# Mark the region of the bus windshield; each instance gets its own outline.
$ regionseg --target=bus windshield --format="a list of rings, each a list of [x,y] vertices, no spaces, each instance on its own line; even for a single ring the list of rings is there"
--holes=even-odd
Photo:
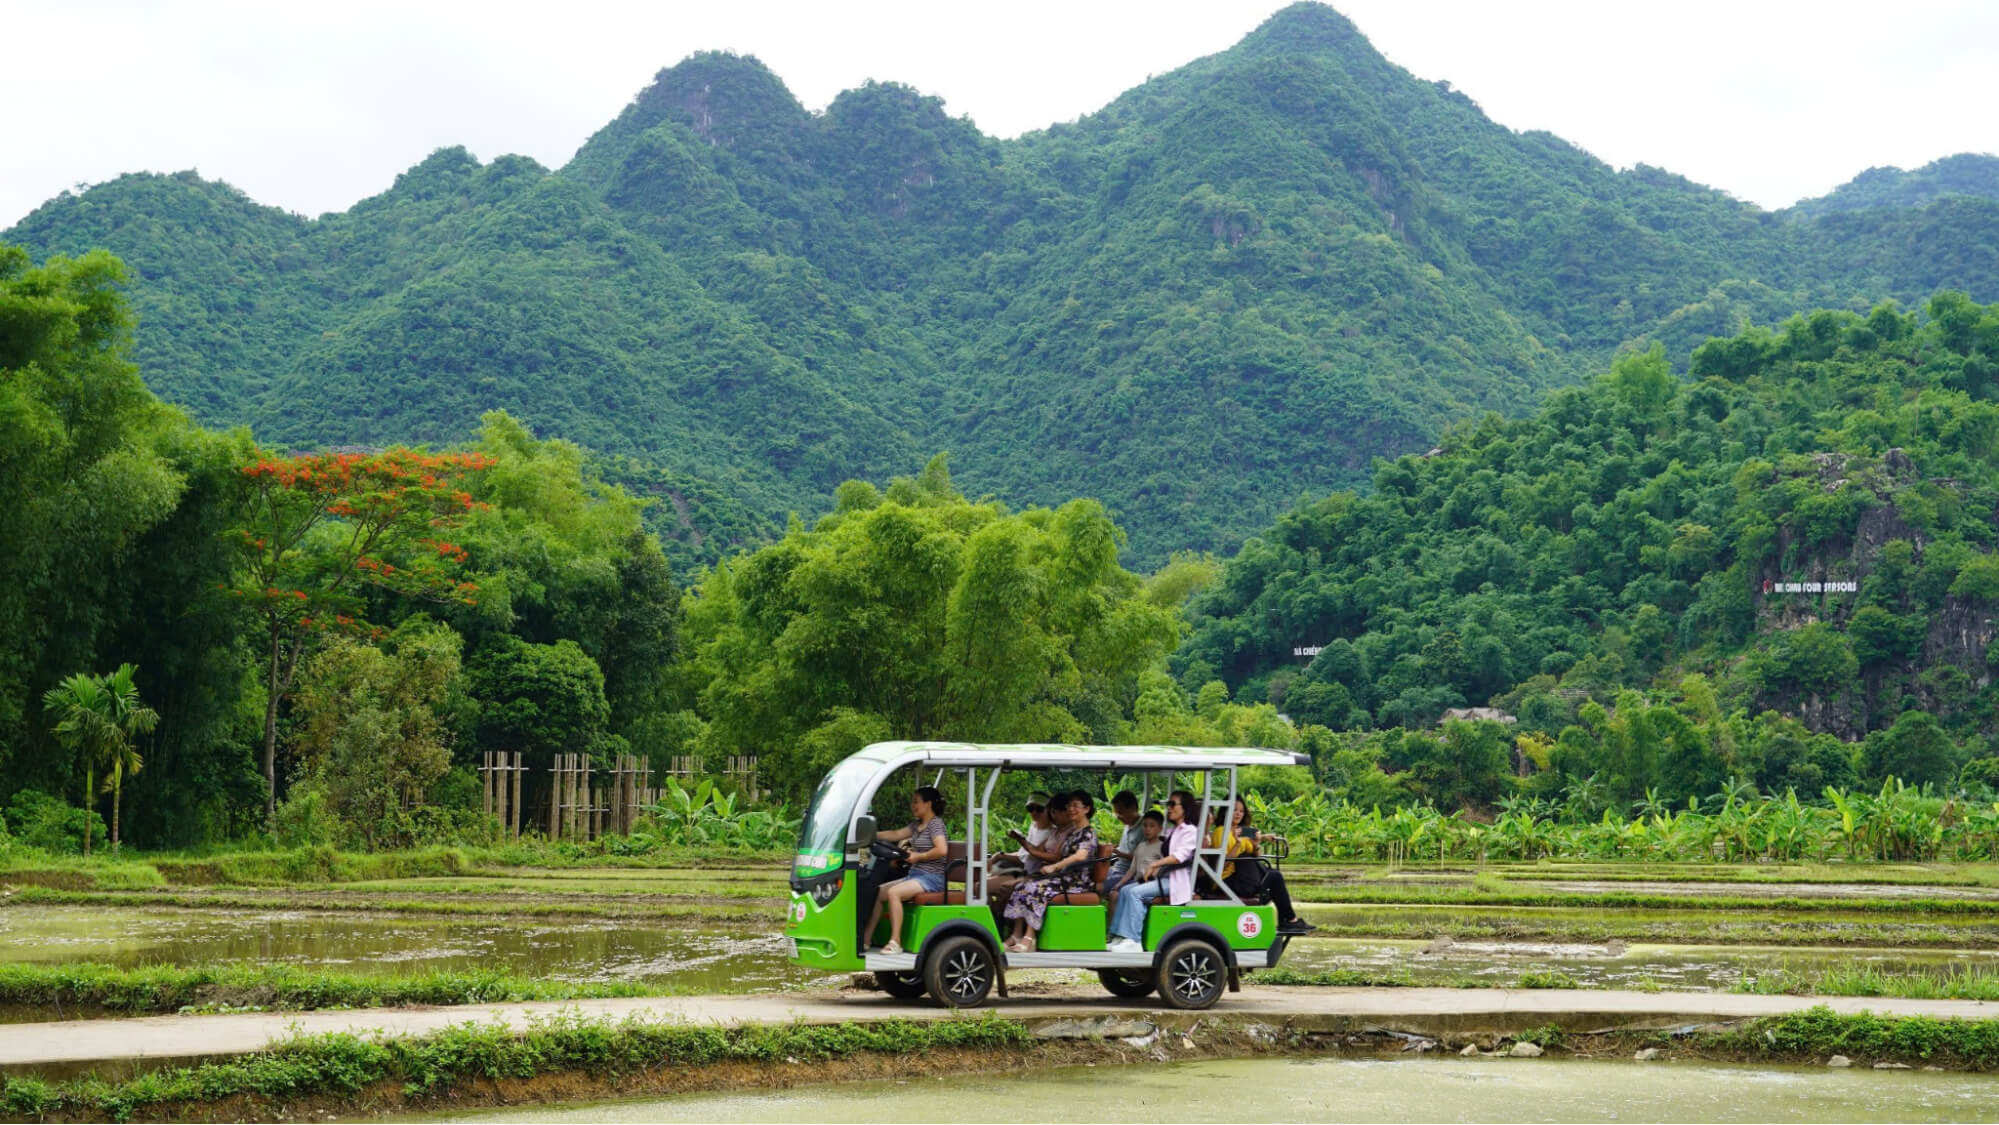
[[[801,877],[836,869],[844,860],[849,826],[855,803],[863,789],[881,768],[881,762],[865,759],[849,759],[841,763],[826,775],[814,795],[810,809],[803,823],[794,872]]]

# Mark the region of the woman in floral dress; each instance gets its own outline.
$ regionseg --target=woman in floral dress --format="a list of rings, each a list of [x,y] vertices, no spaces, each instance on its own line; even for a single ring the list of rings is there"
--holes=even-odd
[[[1098,842],[1086,805],[1072,793],[1054,797],[1047,811],[1061,834],[1057,851],[1061,858],[1043,865],[1039,874],[1018,884],[1005,907],[1004,916],[1013,921],[1013,931],[1005,947],[1010,952],[1035,952],[1048,905],[1058,896],[1071,892],[1089,892],[1094,890],[1090,874]]]

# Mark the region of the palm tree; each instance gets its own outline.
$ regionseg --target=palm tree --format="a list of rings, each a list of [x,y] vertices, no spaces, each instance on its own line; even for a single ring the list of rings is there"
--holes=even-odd
[[[154,730],[160,716],[141,702],[134,681],[137,667],[128,663],[105,675],[74,674],[44,694],[44,707],[57,721],[52,730],[59,742],[79,754],[86,768],[86,811],[97,795],[96,770],[105,766],[114,801],[111,835],[114,851],[119,847],[123,777],[138,772],[144,766],[133,742],[134,736]],[[91,847],[90,818],[85,817],[83,851],[88,856]]]

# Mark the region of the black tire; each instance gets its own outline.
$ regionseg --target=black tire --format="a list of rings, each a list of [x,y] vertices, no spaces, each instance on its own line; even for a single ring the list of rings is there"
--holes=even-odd
[[[1202,1010],[1214,1005],[1226,986],[1228,971],[1226,958],[1212,943],[1196,938],[1186,938],[1173,943],[1164,950],[1155,970],[1155,985],[1161,999],[1170,1007],[1185,1010]]]
[[[951,1008],[977,1007],[985,1002],[995,982],[997,970],[991,950],[979,939],[963,934],[946,937],[933,948],[925,960],[923,974],[928,992],[938,1003]]]
[[[1121,998],[1140,999],[1152,993],[1155,983],[1152,973],[1144,969],[1099,969],[1098,974],[1101,982],[1108,991]]]
[[[880,990],[897,999],[910,1000],[919,998],[925,994],[927,987],[922,973],[912,972],[879,971],[874,974],[875,981]]]

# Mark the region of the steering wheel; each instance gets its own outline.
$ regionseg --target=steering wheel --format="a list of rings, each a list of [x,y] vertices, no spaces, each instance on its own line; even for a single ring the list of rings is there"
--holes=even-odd
[[[868,847],[869,854],[878,861],[895,862],[902,862],[905,858],[903,851],[895,845],[881,840],[873,840]]]

